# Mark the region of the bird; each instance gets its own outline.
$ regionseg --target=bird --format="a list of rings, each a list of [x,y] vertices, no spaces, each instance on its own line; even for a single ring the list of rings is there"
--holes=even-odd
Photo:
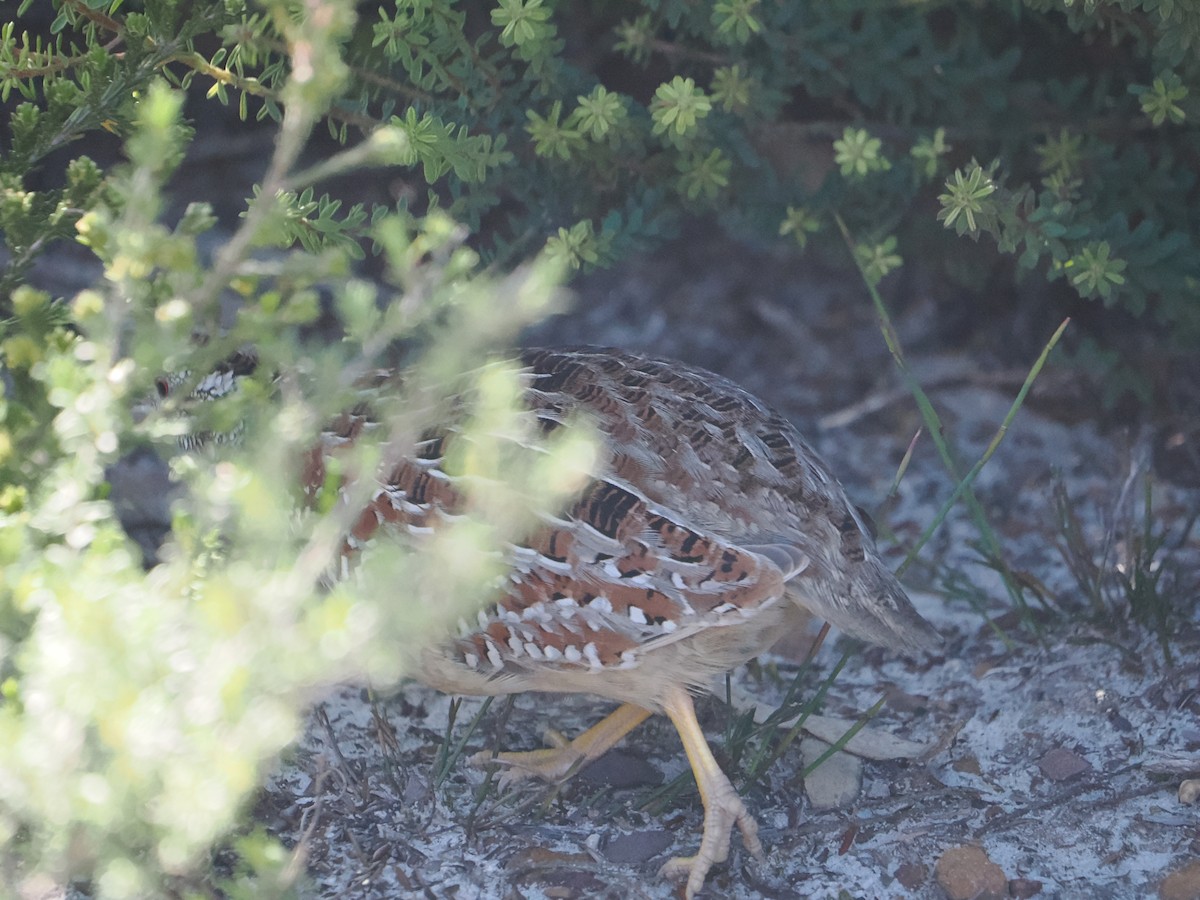
[[[471,620],[425,647],[413,668],[418,681],[453,695],[504,695],[534,692],[590,694],[621,704],[610,715],[572,740],[556,737],[542,750],[480,755],[505,766],[509,778],[563,779],[602,755],[651,715],[664,714],[678,732],[705,810],[698,849],[665,862],[659,874],[682,881],[689,900],[701,890],[712,867],[728,859],[735,827],[751,856],[764,858],[756,821],[720,767],[697,720],[693,697],[709,689],[714,679],[769,649],[781,635],[804,626],[812,613],[852,636],[908,653],[934,650],[941,636],[917,611],[878,553],[868,526],[831,471],[790,421],[726,377],[684,363],[611,348],[526,349],[517,356],[524,405],[544,434],[586,419],[598,435],[604,452],[583,486],[561,509],[541,517],[528,533],[510,536],[505,558],[508,574]],[[380,470],[341,547],[348,559],[369,541],[424,535],[464,510],[464,486],[452,463],[457,426],[432,428]],[[301,476],[310,495],[322,489],[334,461],[372,425],[376,415],[368,401],[334,418],[309,453]],[[226,390],[254,364],[245,353],[196,387],[205,400]],[[159,381],[160,396],[184,379]]]
[[[852,636],[906,651],[932,650],[940,636],[919,614],[879,555],[863,518],[828,467],[788,420],[734,382],[698,367],[610,348],[527,349],[516,361],[523,380],[523,402],[545,434],[584,415],[602,436],[604,459],[577,496],[510,547],[506,584],[458,632],[424,650],[416,678],[447,694],[488,695],[541,692],[592,694],[622,704],[604,720],[574,739],[546,749],[499,755],[511,771],[557,780],[596,759],[652,714],[666,714],[679,734],[705,809],[700,845],[694,855],[672,858],[660,870],[667,877],[684,879],[688,900],[701,889],[711,868],[727,858],[735,826],[748,853],[763,857],[755,821],[718,764],[697,721],[693,699],[717,677],[769,649],[779,637],[816,614]],[[456,432],[434,429],[384,475],[348,536],[347,555],[386,526],[421,533],[463,507],[462,490],[445,464]],[[340,417],[313,455],[304,477],[312,488],[325,481],[326,460],[354,441],[372,414],[363,407]]]

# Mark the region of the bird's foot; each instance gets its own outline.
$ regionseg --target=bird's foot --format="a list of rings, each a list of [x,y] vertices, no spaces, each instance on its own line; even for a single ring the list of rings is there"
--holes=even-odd
[[[471,764],[480,767],[496,764],[504,768],[500,776],[500,785],[504,787],[535,777],[551,783],[556,783],[564,781],[585,765],[588,760],[585,753],[577,749],[572,742],[557,730],[549,729],[542,735],[547,747],[529,751],[511,751],[494,754],[490,751],[481,751],[470,757]]]
[[[763,860],[763,850],[757,835],[757,824],[741,800],[731,788],[727,791],[711,796],[706,806],[704,825],[700,848],[694,856],[672,858],[660,868],[660,876],[676,879],[686,877],[685,897],[690,900],[700,891],[711,868],[727,859],[734,825],[740,830],[745,848],[758,860]]]
[[[557,730],[551,729],[544,734],[544,741],[548,746],[540,750],[504,752],[495,755],[485,750],[471,757],[471,763],[480,767],[495,763],[505,768],[500,780],[502,788],[532,777],[537,777],[552,783],[562,782],[601,756],[652,713],[642,708],[631,704],[624,704],[599,723],[570,741]]]

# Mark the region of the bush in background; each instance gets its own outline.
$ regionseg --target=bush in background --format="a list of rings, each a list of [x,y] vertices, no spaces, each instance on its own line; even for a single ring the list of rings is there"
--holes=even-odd
[[[1043,0],[997,5],[945,0],[911,3],[846,0],[816,4],[726,0],[706,5],[667,0],[632,4],[408,0],[357,4],[360,16],[328,58],[304,62],[338,68],[347,86],[328,111],[327,126],[345,142],[388,122],[407,137],[389,207],[445,210],[480,236],[485,257],[512,261],[545,244],[574,267],[602,265],[671,234],[683,215],[715,214],[735,229],[806,243],[832,236],[831,212],[847,221],[875,278],[919,255],[956,282],[977,287],[998,269],[1065,281],[1077,294],[1153,322],[1183,343],[1200,335],[1200,306],[1195,299],[1200,266],[1196,141],[1200,8],[1157,0]],[[53,150],[99,128],[124,129],[129,97],[156,74],[198,86],[247,117],[280,117],[289,41],[265,7],[240,1],[109,3],[61,0],[48,45],[7,25],[0,63],[0,89],[30,98],[13,116],[11,149],[0,166],[0,225],[12,255],[5,283],[11,288],[32,256],[72,233],[73,219],[101,189],[101,174],[80,155],[66,163],[62,189],[30,194],[22,181]],[[358,250],[377,209],[342,209],[334,199],[302,191],[291,198],[283,236],[312,249],[340,240]],[[984,240],[964,248],[958,236]]]

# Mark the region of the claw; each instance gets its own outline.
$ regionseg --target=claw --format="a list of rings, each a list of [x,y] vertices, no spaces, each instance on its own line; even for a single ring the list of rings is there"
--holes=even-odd
[[[698,724],[690,696],[682,688],[671,694],[664,705],[666,712],[676,726],[691,764],[705,810],[702,838],[698,852],[694,856],[672,858],[660,868],[660,875],[672,878],[686,877],[685,897],[690,900],[700,891],[711,867],[728,859],[732,831],[735,823],[741,833],[745,847],[756,859],[763,860],[763,850],[757,835],[757,824],[712,756]]]
[[[697,853],[693,856],[672,858],[661,867],[659,875],[674,879],[686,877],[685,897],[690,900],[701,890],[710,868],[728,859],[732,829],[736,824],[742,836],[743,843],[749,852],[760,861],[764,858],[762,847],[757,835],[757,823],[729,785],[729,793],[719,798],[711,797],[705,811],[705,818],[701,844]]]
[[[500,787],[508,787],[525,780],[536,777],[551,783],[558,783],[566,780],[577,772],[585,763],[585,755],[572,747],[569,741],[561,745],[553,745],[539,750],[503,752],[495,755],[490,751],[481,751],[472,755],[468,761],[473,765],[481,768],[496,763],[504,769],[500,777]]]

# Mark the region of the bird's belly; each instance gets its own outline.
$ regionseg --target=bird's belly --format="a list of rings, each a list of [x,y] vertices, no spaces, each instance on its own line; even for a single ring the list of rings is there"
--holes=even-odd
[[[708,690],[712,680],[769,648],[780,635],[803,624],[808,614],[784,598],[757,608],[744,621],[720,626],[710,626],[674,640],[648,644],[637,651],[634,665],[594,667],[565,663],[510,663],[492,673],[464,664],[451,641],[427,649],[417,669],[421,681],[438,690],[451,694],[498,695],[528,692],[587,693],[661,712],[661,697],[671,686],[682,685],[695,690]]]

